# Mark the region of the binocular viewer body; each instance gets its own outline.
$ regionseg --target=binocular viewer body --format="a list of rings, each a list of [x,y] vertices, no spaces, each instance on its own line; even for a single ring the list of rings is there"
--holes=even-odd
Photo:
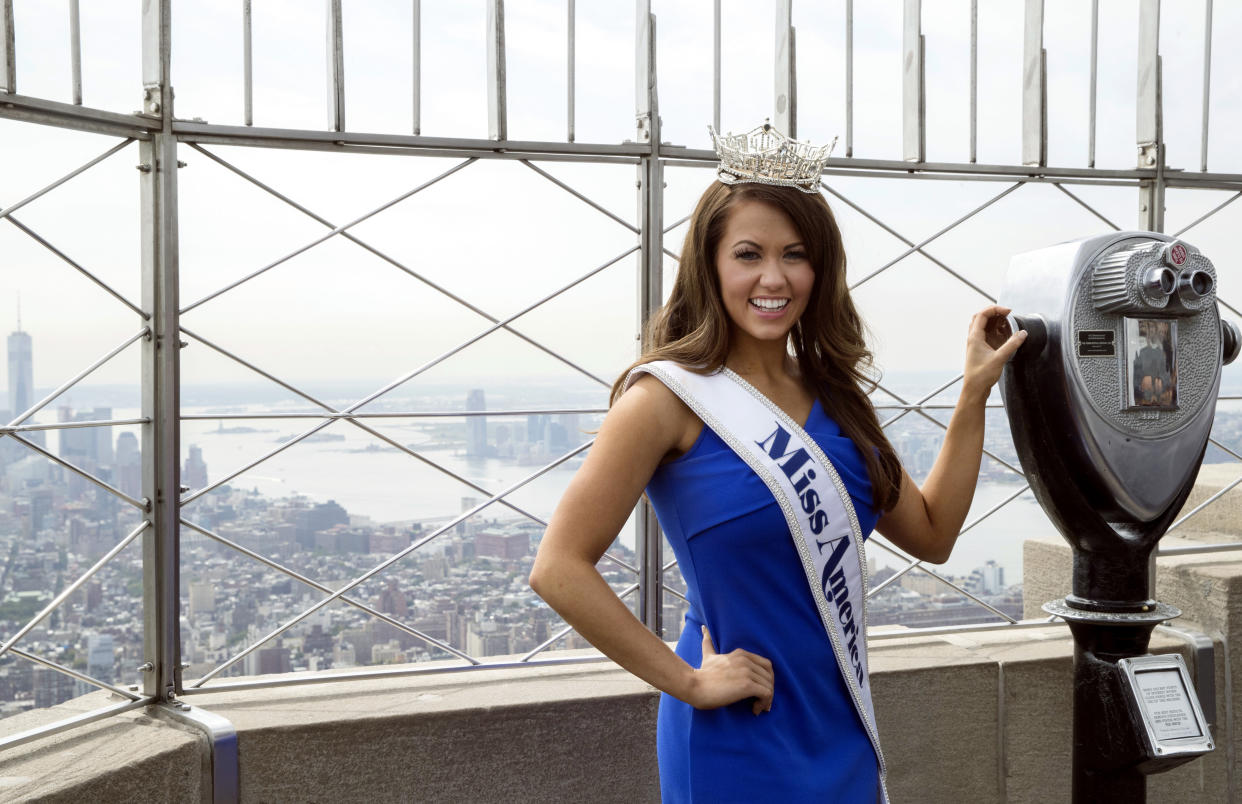
[[[1019,457],[1036,498],[1074,549],[1103,559],[1111,579],[1091,580],[1101,572],[1076,569],[1073,602],[1097,610],[1140,611],[1152,603],[1146,589],[1146,558],[1183,503],[1195,479],[1212,427],[1222,365],[1235,357],[1242,342],[1234,325],[1221,319],[1216,306],[1216,271],[1210,260],[1191,245],[1157,232],[1121,232],[1068,242],[1013,257],[1000,303],[1011,308],[1010,327],[1027,330],[1028,337],[1002,375],[1001,389]],[[1130,557],[1142,554],[1142,580],[1117,566],[1109,556]]]
[[[1211,433],[1223,365],[1237,357],[1242,341],[1237,327],[1221,318],[1216,303],[1216,271],[1211,261],[1192,245],[1156,232],[1119,232],[1060,244],[1013,257],[1000,303],[1012,309],[1007,326],[1028,331],[1027,338],[1003,371],[1000,386],[1019,458],[1033,493],[1073,550],[1072,593],[1043,607],[1066,621],[1075,638],[1073,788],[1075,804],[1105,800],[1145,801],[1145,775],[1161,772],[1212,750],[1214,741],[1182,659],[1146,655],[1152,628],[1181,612],[1153,598],[1151,556],[1191,491]]]

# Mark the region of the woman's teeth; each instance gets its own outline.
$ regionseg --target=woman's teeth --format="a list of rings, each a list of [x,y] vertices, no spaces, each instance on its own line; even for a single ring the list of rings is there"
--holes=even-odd
[[[789,299],[749,299],[750,304],[760,309],[768,311],[774,311],[782,309],[788,304]]]

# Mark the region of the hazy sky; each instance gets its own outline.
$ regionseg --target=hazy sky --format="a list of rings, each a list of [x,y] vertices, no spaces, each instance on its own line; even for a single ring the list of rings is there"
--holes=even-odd
[[[378,380],[399,376],[487,328],[487,322],[350,242],[336,237],[184,316],[183,325],[285,377]],[[357,237],[499,317],[511,314],[636,245],[636,236],[515,161],[483,160],[354,228]],[[183,305],[304,246],[327,230],[184,145],[179,183]],[[141,328],[138,318],[13,226],[0,222],[1,331],[16,327],[16,293],[21,293],[23,326],[34,337],[36,386],[53,387]],[[137,144],[18,212],[17,218],[133,300],[139,298]],[[916,254],[857,290],[882,368],[956,373],[967,315],[985,300]],[[213,147],[209,149],[338,225],[373,209],[462,160]],[[318,2],[254,0],[255,125],[320,129],[326,126],[324,22]],[[926,249],[995,295],[1011,254],[1104,231],[1105,225],[1053,186],[1029,184]],[[486,137],[484,1],[423,1],[422,134]],[[347,128],[408,134],[411,127],[410,2],[345,2]],[[515,323],[516,327],[607,379],[634,356],[636,258],[631,256]],[[177,116],[228,124],[242,123],[241,4],[233,0],[173,2],[174,83]],[[561,0],[511,0],[506,5],[510,136],[515,139],[565,139],[565,3]],[[614,143],[634,136],[634,9],[629,3],[578,2],[577,141]],[[711,117],[711,4],[705,0],[657,0],[660,94],[665,140],[702,149]],[[855,157],[900,159],[901,2],[855,3]],[[968,159],[969,0],[925,1],[928,160]],[[979,162],[1012,164],[1020,161],[1022,1],[980,3]],[[1049,163],[1086,167],[1090,3],[1047,0]],[[844,133],[844,1],[794,3],[798,41],[799,136],[821,142]],[[1007,188],[1007,183],[828,177],[833,187],[915,242]],[[1102,0],[1096,165],[1125,168],[1135,163],[1136,5],[1128,0]],[[1169,163],[1178,169],[1199,169],[1203,2],[1164,3],[1161,45]],[[723,127],[743,131],[772,110],[772,3],[724,0]],[[127,113],[140,104],[138,6],[83,3],[82,36],[85,104]],[[15,202],[111,146],[112,138],[0,119],[0,207]],[[67,3],[15,0],[18,88],[22,94],[69,100]],[[1242,8],[1215,4],[1210,170],[1242,172],[1242,156],[1232,149],[1241,95],[1242,51],[1226,46],[1242,28]],[[498,332],[428,373],[426,380],[523,374],[576,375],[508,334]],[[545,169],[632,223],[637,212],[633,166],[544,163]],[[908,247],[832,197],[844,232],[853,277],[862,277]],[[1185,235],[1217,263],[1224,298],[1236,298],[1230,245],[1241,203]],[[194,343],[183,353],[185,382],[248,380],[254,376]],[[1124,229],[1137,224],[1137,194],[1130,188],[1070,188]],[[665,222],[682,218],[712,176],[706,169],[669,169]],[[1166,228],[1173,232],[1230,196],[1215,191],[1169,191]],[[96,374],[98,382],[137,382],[136,346]],[[669,234],[666,246],[679,252],[684,226]]]

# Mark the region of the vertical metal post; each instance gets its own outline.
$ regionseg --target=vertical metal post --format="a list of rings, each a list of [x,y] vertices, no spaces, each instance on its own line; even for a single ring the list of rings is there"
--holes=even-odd
[[[1089,98],[1088,153],[1088,167],[1094,167],[1095,163],[1097,93],[1099,0],[1092,0],[1091,21]]]
[[[15,37],[14,26],[13,0],[0,0],[0,92],[16,93]]]
[[[412,15],[412,133],[417,136],[421,134],[421,0],[413,0]]]
[[[490,0],[487,6],[487,70],[489,138],[498,141],[507,139],[506,76],[504,9],[504,0]]]
[[[243,26],[243,73],[244,95],[244,125],[253,126],[253,81],[252,58],[252,13],[251,0],[243,0],[242,4]]]
[[[978,90],[978,0],[971,0],[970,47],[970,129],[969,162],[974,164],[977,160],[977,112]]]
[[[791,138],[796,138],[796,115],[794,91],[794,66],[792,12],[792,0],[777,0],[775,12],[775,62],[774,69],[775,85],[773,118],[775,127]]]
[[[80,16],[79,0],[69,0],[70,49],[71,67],[71,80],[72,102],[76,105],[82,105],[82,80],[81,59]]]
[[[653,129],[658,128],[658,115],[655,85],[656,76],[655,63],[655,52],[654,19],[650,12],[651,0],[636,0],[636,56],[635,85],[637,137],[637,142],[643,143],[654,142],[658,144],[658,137],[653,137]]]
[[[721,0],[714,0],[713,5],[713,127],[718,133],[721,129]]]
[[[1045,52],[1043,46],[1044,0],[1026,0],[1024,14],[1023,74],[1022,95],[1022,164],[1044,166],[1047,162],[1046,97],[1046,81]]]
[[[845,116],[846,120],[845,125],[846,130],[845,135],[845,157],[853,157],[853,0],[846,0],[846,40],[845,91],[846,103]]]
[[[925,128],[924,39],[921,33],[921,0],[904,0],[903,7],[903,157],[904,161],[925,162]]]
[[[1208,167],[1209,118],[1212,50],[1213,18],[1213,0],[1206,0],[1205,19],[1203,70],[1202,112],[1201,135],[1201,171],[1206,172]]]
[[[650,143],[650,153],[641,157],[638,169],[639,220],[641,225],[640,260],[638,282],[639,351],[646,347],[641,337],[647,322],[662,303],[663,229],[663,175],[660,157],[660,123],[656,85],[655,18],[650,12],[650,0],[637,0],[637,32],[636,75],[637,136],[641,141]],[[662,575],[663,539],[653,508],[645,498],[640,501],[636,515],[637,528],[636,539],[639,555],[639,618],[657,635],[663,635],[662,613],[663,581]]]
[[[1162,136],[1162,124],[1161,69],[1159,51],[1159,22],[1160,0],[1140,0],[1137,73],[1137,106],[1136,135],[1138,150],[1138,167],[1142,169],[1155,169],[1156,178],[1141,180],[1139,188],[1139,225],[1142,230],[1162,231],[1164,222],[1164,146]]]
[[[576,67],[576,33],[575,0],[567,0],[567,142],[573,142],[575,138],[575,89]]]
[[[345,100],[344,77],[343,36],[343,17],[341,0],[327,0],[327,23],[326,27],[328,79],[327,84],[329,125],[331,130],[340,132],[345,130]]]
[[[167,700],[180,690],[179,579],[179,321],[177,215],[177,143],[172,131],[172,90],[170,84],[170,0],[152,0],[143,4],[143,55],[144,107],[148,114],[158,115],[163,123],[149,141],[140,142],[141,251],[143,309],[150,312],[151,337],[142,345],[142,410],[149,423],[142,426],[143,493],[148,501],[151,526],[143,536],[144,620],[144,659],[150,666],[143,679],[144,694]]]

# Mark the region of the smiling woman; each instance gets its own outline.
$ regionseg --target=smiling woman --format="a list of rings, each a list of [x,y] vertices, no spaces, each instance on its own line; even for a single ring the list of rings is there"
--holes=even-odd
[[[647,352],[613,387],[612,406],[589,456],[562,497],[545,533],[531,576],[531,585],[583,636],[624,667],[663,691],[657,729],[662,798],[667,802],[739,800],[886,801],[885,773],[869,686],[865,639],[866,564],[863,541],[874,528],[915,557],[939,563],[947,559],[974,493],[982,447],[985,399],[1023,335],[1005,340],[989,333],[1007,310],[989,306],[971,321],[963,389],[940,455],[922,490],[904,472],[866,396],[870,363],[863,325],[848,292],[841,236],[830,208],[816,189],[819,166],[799,171],[801,154],[765,125],[762,151],[744,154],[749,173],[723,175],[705,191],[691,218],[673,291],[647,329]],[[634,617],[594,568],[645,488],[688,586],[686,626],[674,653]],[[781,168],[779,174],[762,173],[765,163]]]
[[[722,300],[730,318],[737,326],[737,334],[761,340],[784,338],[805,309],[814,283],[815,274],[800,236],[787,216],[778,208],[762,201],[739,201],[728,216],[716,262]]]

